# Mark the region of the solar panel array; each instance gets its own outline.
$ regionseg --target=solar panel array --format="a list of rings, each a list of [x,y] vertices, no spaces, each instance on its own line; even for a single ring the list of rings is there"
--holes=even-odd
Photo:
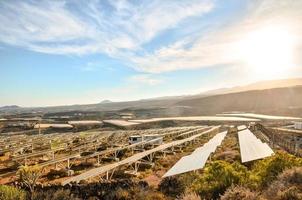
[[[272,149],[265,143],[264,143],[253,134],[250,130],[247,129],[239,132],[238,131],[239,142],[241,157],[241,159],[242,163],[251,161],[267,157],[271,156],[274,153]]]
[[[222,142],[227,133],[227,131],[216,134],[209,142],[208,142],[201,147],[198,148],[188,156],[184,156],[162,177],[166,177],[175,175],[191,171],[197,170],[203,168],[206,163],[207,160],[211,153],[215,152],[216,149]]]
[[[241,125],[237,127],[238,131],[241,131],[247,129],[247,126],[245,125]]]
[[[199,130],[196,134],[188,138],[177,140],[167,143],[165,143],[152,149],[147,150],[133,155],[122,160],[118,162],[115,162],[111,164],[100,166],[101,167],[91,169],[83,173],[63,181],[61,185],[65,185],[72,182],[78,182],[82,180],[88,179],[92,177],[98,176],[102,174],[111,170],[113,170],[118,167],[124,165],[128,165],[136,162],[155,152],[161,152],[166,149],[184,144],[193,140],[203,135],[219,130],[219,126],[215,126],[210,129],[206,131]]]

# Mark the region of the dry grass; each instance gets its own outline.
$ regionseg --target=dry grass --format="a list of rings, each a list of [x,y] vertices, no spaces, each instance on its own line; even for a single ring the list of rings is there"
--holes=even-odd
[[[260,199],[259,194],[255,192],[250,190],[250,189],[240,186],[233,186],[235,187],[230,187],[223,195],[222,197],[221,195],[221,200],[258,200]]]
[[[176,200],[201,200],[201,198],[195,193],[186,193],[184,194],[179,198]]]
[[[275,200],[295,200],[302,199],[302,167],[297,167],[299,168],[288,169],[278,176],[277,180],[274,181],[268,188],[264,193],[264,197]]]

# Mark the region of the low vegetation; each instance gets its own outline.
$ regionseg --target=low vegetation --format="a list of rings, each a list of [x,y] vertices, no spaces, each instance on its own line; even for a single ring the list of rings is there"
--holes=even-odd
[[[229,134],[222,144],[217,150],[215,154],[202,171],[192,172],[162,179],[158,186],[150,186],[145,182],[132,177],[125,177],[121,180],[114,182],[102,183],[102,182],[91,185],[87,183],[81,185],[71,187],[51,186],[46,188],[41,186],[37,187],[39,177],[41,176],[41,169],[36,166],[22,166],[17,173],[21,187],[25,190],[21,190],[8,186],[0,186],[0,199],[8,200],[13,199],[26,199],[26,197],[32,199],[58,200],[65,199],[69,200],[76,199],[95,199],[138,200],[161,200],[168,199],[187,200],[214,199],[229,200],[233,199],[237,200],[298,200],[302,199],[302,159],[284,152],[278,152],[273,156],[246,164],[241,164],[238,149],[236,134]],[[184,155],[192,150],[185,148],[183,153],[168,156],[163,159],[158,159],[154,168],[146,170],[145,176],[152,175],[155,170],[166,170],[171,167],[180,156],[178,155]]]
[[[203,173],[193,182],[192,187],[195,192],[199,194],[202,198],[211,199],[216,199],[226,191],[231,186],[245,183],[248,177],[248,173],[246,167],[236,162],[236,163],[231,164],[225,161],[214,161],[206,167]]]
[[[290,200],[288,199],[295,200],[302,199],[302,167],[297,167],[290,169],[286,170],[278,176],[276,180],[271,183],[268,187],[268,189],[264,192],[264,196],[268,199],[272,197],[276,200]]]
[[[241,186],[232,186],[221,196],[221,200],[258,200],[258,199],[260,200],[259,193],[252,191],[248,188]]]
[[[26,166],[21,166],[17,172],[17,175],[22,186],[23,186],[29,190],[31,197],[32,200],[33,196],[39,177],[40,178],[42,174],[42,169],[38,166],[37,165],[33,166],[28,166],[24,165]]]
[[[257,162],[254,164],[250,173],[250,179],[252,184],[258,188],[262,188],[266,187],[272,183],[277,177],[277,176],[285,170],[288,169],[295,167],[302,166],[302,159],[291,155],[286,153],[277,153],[277,154],[273,156]]]
[[[0,185],[0,199],[3,200],[25,200],[26,198],[26,192],[24,191],[11,186],[4,185]]]

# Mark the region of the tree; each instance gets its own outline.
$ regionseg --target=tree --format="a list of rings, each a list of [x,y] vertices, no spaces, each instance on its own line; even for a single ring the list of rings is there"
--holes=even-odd
[[[20,182],[26,186],[29,190],[32,196],[36,185],[39,178],[41,177],[42,173],[42,168],[37,165],[33,166],[29,166],[25,165],[26,166],[21,166],[18,171],[17,174],[18,177]]]

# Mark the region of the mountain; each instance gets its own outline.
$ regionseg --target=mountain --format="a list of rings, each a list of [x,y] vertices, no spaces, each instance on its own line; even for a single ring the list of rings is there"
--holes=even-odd
[[[99,103],[101,104],[114,103],[112,101],[108,100],[104,100]]]
[[[248,85],[242,86],[238,86],[230,88],[223,88],[212,90],[207,91],[200,94],[198,95],[201,96],[208,96],[220,94],[234,93],[239,92],[254,90],[260,90],[276,88],[288,87],[299,86],[297,85],[302,85],[302,78],[296,78],[294,79],[288,79],[270,80],[262,81],[253,83]]]
[[[301,116],[302,114],[302,86],[297,86],[293,87],[289,87],[279,88],[260,90],[254,90],[234,93],[224,94],[215,95],[206,97],[201,97],[180,101],[175,105],[182,106],[187,106],[192,108],[184,114],[215,114],[219,113],[236,111],[245,112],[251,112],[267,114],[279,114]]]
[[[21,108],[22,107],[20,107],[16,105],[10,105],[8,106],[4,106],[0,107],[1,112],[2,111],[6,111],[13,110]]]
[[[115,102],[108,100],[103,100],[102,102],[95,104],[72,105],[45,107],[34,107],[30,108],[15,106],[16,105],[10,106],[0,107],[0,113],[20,113],[29,112],[27,113],[38,112],[46,113],[59,112],[88,111],[116,111],[126,109],[131,110],[148,109],[146,110],[155,109],[165,110],[165,113],[160,113],[158,114],[174,115],[213,114],[230,111],[263,111],[272,112],[276,110],[278,111],[278,108],[287,110],[284,112],[289,112],[288,106],[302,106],[302,100],[300,98],[302,91],[298,92],[300,87],[294,87],[300,85],[302,88],[302,78],[295,79],[288,79],[264,81],[258,82],[244,86],[240,86],[231,88],[222,88],[205,92],[195,95],[171,96],[161,97],[149,99],[144,99],[135,101]],[[295,99],[301,100],[296,103]],[[288,100],[287,97],[291,97]]]

